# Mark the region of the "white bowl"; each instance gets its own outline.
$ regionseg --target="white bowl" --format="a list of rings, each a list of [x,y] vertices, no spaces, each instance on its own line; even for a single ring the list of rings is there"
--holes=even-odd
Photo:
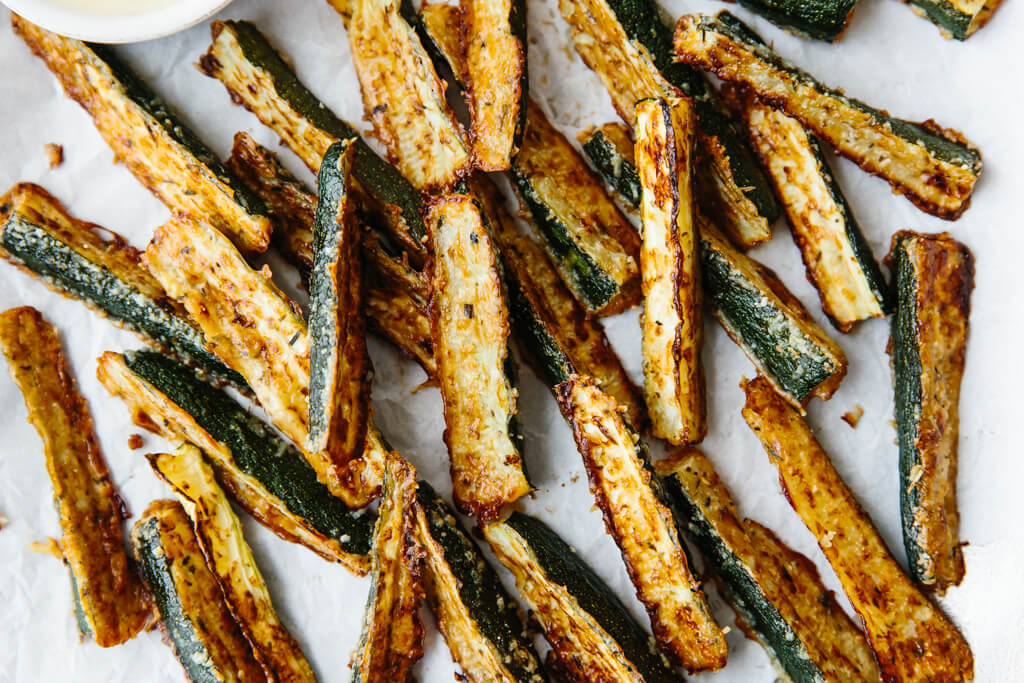
[[[57,33],[92,42],[113,43],[137,42],[166,36],[190,27],[208,18],[233,0],[2,0],[11,10],[32,22]]]

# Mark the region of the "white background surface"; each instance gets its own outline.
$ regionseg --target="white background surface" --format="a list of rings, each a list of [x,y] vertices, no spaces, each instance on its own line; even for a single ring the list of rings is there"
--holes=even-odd
[[[1024,592],[1020,588],[1024,533],[1018,520],[1024,476],[1017,383],[1021,380],[1022,212],[1021,54],[1022,2],[1007,2],[988,26],[965,43],[942,40],[934,26],[894,0],[862,0],[845,37],[835,46],[797,39],[758,19],[753,24],[782,54],[850,94],[910,120],[933,119],[962,131],[983,151],[985,167],[970,209],[953,225],[927,216],[846,161],[835,161],[835,172],[875,253],[880,259],[896,229],[949,230],[973,249],[978,263],[968,361],[963,386],[959,488],[968,577],[941,602],[974,648],[978,681],[1010,681],[1024,672]],[[157,633],[148,633],[110,651],[77,640],[66,571],[56,559],[28,551],[29,542],[60,535],[38,435],[26,421],[22,397],[5,372],[0,374],[0,513],[11,520],[0,534],[0,681],[182,681],[182,671]],[[67,204],[75,215],[121,232],[141,249],[167,210],[118,165],[78,104],[66,99],[47,70],[11,32],[5,11],[0,10],[0,190],[22,180],[38,182]],[[905,563],[898,523],[897,465],[885,321],[873,320],[838,338],[850,359],[850,372],[832,401],[812,403],[808,419],[900,562]],[[302,645],[322,681],[347,681],[349,657],[357,636],[368,584],[299,546],[281,541],[242,514],[243,524],[283,619]],[[523,505],[562,533],[618,593],[644,626],[648,623],[586,486],[580,458],[547,387],[527,368],[522,372],[520,404],[527,442],[526,459],[538,493]],[[0,262],[0,309],[32,303],[59,327],[115,479],[135,516],[153,499],[170,494],[150,471],[141,454],[167,446],[146,433],[144,450],[132,452],[125,443],[134,428],[123,405],[110,399],[95,379],[96,359],[104,350],[139,347],[138,339]],[[812,538],[780,494],[775,470],[740,416],[740,377],[754,374],[751,364],[712,321],[708,323],[705,359],[709,389],[710,434],[703,445],[738,501],[741,513],[765,523],[816,562],[830,588],[840,588]],[[221,16],[253,20],[292,61],[301,79],[342,117],[358,123],[363,112],[341,20],[323,1],[238,0]],[[126,58],[223,157],[236,130],[247,130],[268,146],[278,142],[251,114],[231,104],[223,88],[191,66],[209,43],[206,23],[175,37],[120,49]],[[413,391],[425,378],[420,369],[375,340],[370,346],[377,370],[373,396],[379,427],[444,495],[450,493],[438,390]],[[600,83],[575,56],[554,0],[529,0],[531,93],[566,133],[615,118]],[[827,327],[786,227],[780,222],[774,241],[755,250]],[[760,647],[732,631],[727,669],[693,678],[720,681],[772,681],[776,676]],[[425,611],[427,655],[416,668],[421,681],[452,681],[451,658]],[[639,379],[638,329],[634,312],[605,322],[629,370]],[[669,3],[669,13],[719,10],[719,2]],[[66,162],[49,171],[43,145],[63,144]],[[723,625],[733,624],[732,612],[712,593],[711,600]],[[854,430],[840,416],[859,404],[865,414]],[[297,279],[294,271],[280,266],[274,273],[289,289]],[[311,181],[296,159],[281,147],[286,164]]]

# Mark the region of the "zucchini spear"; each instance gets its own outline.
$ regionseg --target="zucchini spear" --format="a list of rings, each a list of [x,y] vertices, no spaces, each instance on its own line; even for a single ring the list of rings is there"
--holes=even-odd
[[[906,0],[915,13],[933,22],[940,30],[944,37],[964,41],[989,21],[991,16],[1002,3],[1002,0]]]
[[[261,252],[269,245],[271,227],[263,202],[226,169],[212,152],[127,65],[122,62],[108,46],[88,44],[49,32],[12,13],[13,29],[57,77],[67,95],[78,102],[92,117],[97,130],[132,174],[173,212],[193,214],[227,235],[243,250]]]
[[[838,40],[851,19],[857,0],[739,0],[739,4],[747,9],[764,17],[776,25],[802,37],[832,42]]]
[[[942,128],[932,120],[918,124],[898,119],[823,85],[735,26],[729,18],[719,19],[701,15],[683,15],[678,23],[675,35],[675,48],[678,58],[691,65],[710,71],[720,78],[752,93],[758,100],[795,118],[864,170],[887,180],[897,193],[903,194],[921,210],[945,219],[957,219],[967,207],[982,166],[980,153],[956,131]]]
[[[0,314],[0,348],[8,363],[9,369],[24,398],[29,420],[41,438],[61,530],[60,550],[69,569],[78,628],[83,637],[91,637],[100,647],[111,647],[130,640],[148,623],[151,612],[149,595],[128,561],[123,545],[122,520],[125,510],[95,437],[92,418],[67,363],[54,329],[34,307],[13,308]]]
[[[607,186],[615,191],[625,205],[637,209],[642,205],[642,185],[635,165],[634,148],[630,131],[623,123],[611,122],[596,128],[592,127],[585,130],[577,136],[585,155]]]
[[[775,391],[764,377],[745,383],[746,401],[742,414],[779,470],[780,483],[787,499],[817,540],[862,623],[885,680],[914,681],[965,681],[973,679],[973,654],[960,632],[905,574],[884,544],[878,532],[813,435],[811,428]]]

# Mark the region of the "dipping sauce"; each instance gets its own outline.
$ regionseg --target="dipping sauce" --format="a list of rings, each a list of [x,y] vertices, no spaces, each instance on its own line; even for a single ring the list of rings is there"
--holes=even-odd
[[[179,2],[181,0],[52,0],[55,4],[86,13],[101,15],[120,16],[143,13]]]

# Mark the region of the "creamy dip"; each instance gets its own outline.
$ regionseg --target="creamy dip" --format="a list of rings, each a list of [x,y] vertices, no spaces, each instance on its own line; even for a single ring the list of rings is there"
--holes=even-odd
[[[56,4],[87,13],[112,16],[121,15],[139,14],[180,2],[180,0],[52,0]]]

